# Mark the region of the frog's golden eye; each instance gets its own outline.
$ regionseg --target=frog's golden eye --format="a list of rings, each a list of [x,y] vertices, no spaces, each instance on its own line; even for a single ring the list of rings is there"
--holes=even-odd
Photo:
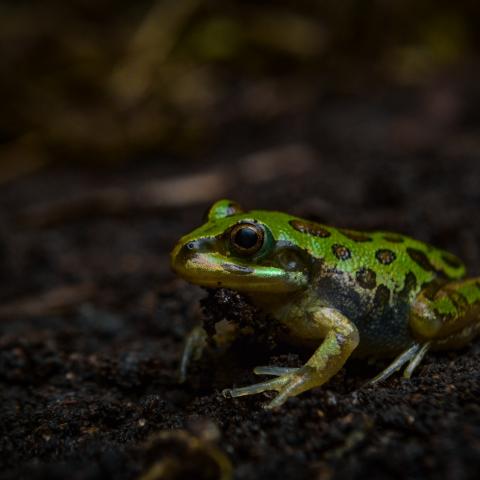
[[[264,229],[259,225],[252,223],[242,223],[233,227],[230,233],[230,243],[235,252],[244,255],[252,255],[258,252],[261,248],[263,246],[265,235]]]

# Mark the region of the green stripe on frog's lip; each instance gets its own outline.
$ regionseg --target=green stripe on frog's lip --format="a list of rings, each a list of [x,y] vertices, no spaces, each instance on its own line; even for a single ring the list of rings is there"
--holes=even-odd
[[[253,266],[230,262],[223,256],[213,253],[196,253],[181,261],[176,261],[175,256],[172,263],[174,271],[189,282],[208,287],[223,287],[246,291],[283,292],[291,292],[307,286],[308,280],[306,275],[301,272],[289,272],[278,268],[267,266]]]

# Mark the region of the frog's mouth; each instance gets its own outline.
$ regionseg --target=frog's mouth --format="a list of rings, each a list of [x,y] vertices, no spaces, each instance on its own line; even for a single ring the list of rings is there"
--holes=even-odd
[[[308,282],[307,274],[300,271],[287,271],[281,268],[243,263],[239,259],[227,257],[217,253],[201,252],[187,253],[174,251],[172,255],[172,268],[179,276],[192,283],[207,287],[214,287],[219,288],[224,287],[242,291],[259,291],[276,293],[291,292],[307,286]]]

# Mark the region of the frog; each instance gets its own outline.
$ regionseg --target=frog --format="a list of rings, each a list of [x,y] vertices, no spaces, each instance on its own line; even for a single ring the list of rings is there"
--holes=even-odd
[[[224,199],[216,202],[209,208],[204,224],[181,238],[171,252],[171,266],[174,272],[188,282],[208,288],[227,288],[241,293],[270,318],[284,327],[288,341],[310,347],[313,353],[301,368],[277,366],[259,366],[254,369],[255,374],[265,376],[266,380],[247,386],[225,389],[222,393],[227,397],[238,397],[266,392],[277,392],[265,408],[278,408],[290,398],[325,384],[342,368],[349,358],[373,357],[390,359],[391,363],[367,384],[374,386],[404,367],[403,377],[410,378],[428,351],[463,348],[480,333],[480,277],[467,277],[465,264],[454,254],[403,234],[380,231],[369,232],[335,227],[281,212],[266,210],[245,210],[235,201]],[[180,378],[184,380],[190,363],[201,356],[206,344],[206,333],[201,325],[194,328],[186,340],[180,367]]]

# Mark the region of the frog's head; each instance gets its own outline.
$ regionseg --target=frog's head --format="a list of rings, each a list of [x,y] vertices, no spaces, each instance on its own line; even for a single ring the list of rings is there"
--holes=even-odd
[[[288,232],[288,221],[293,217],[277,212],[257,211],[245,212],[234,202],[227,200],[219,200],[209,210],[206,223],[189,234],[180,239],[171,254],[171,264],[174,271],[189,282],[208,287],[224,287],[247,292],[269,292],[274,293],[291,292],[305,288],[308,284],[309,262],[310,256],[294,242]]]

